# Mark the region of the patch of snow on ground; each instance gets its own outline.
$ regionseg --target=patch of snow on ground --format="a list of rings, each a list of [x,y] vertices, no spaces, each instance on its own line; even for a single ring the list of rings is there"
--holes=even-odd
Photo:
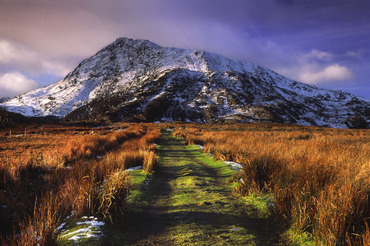
[[[239,170],[243,168],[241,164],[235,162],[229,161],[224,161],[225,164],[230,165],[232,169],[237,170]]]
[[[152,177],[147,176],[146,180],[143,182],[143,184],[144,188],[148,190],[150,186],[151,178]]]
[[[62,235],[60,236],[63,237],[69,237],[69,240],[76,242],[82,239],[91,238],[99,238],[103,236],[103,232],[101,231],[101,227],[105,225],[105,223],[101,221],[98,221],[97,217],[91,216],[89,217],[85,216],[81,218],[85,221],[77,222],[76,225],[81,226],[87,226],[86,228],[82,228],[72,232]],[[62,229],[65,224],[63,224],[56,229],[58,230]]]
[[[99,238],[101,237],[103,233],[100,231],[93,231],[89,228],[82,228],[84,229],[80,229],[72,233],[76,233],[76,235],[72,236],[69,240],[75,241],[75,242],[85,238],[89,238],[93,237],[95,238]]]
[[[196,146],[200,148],[200,149],[204,149],[204,146],[200,145],[194,145]]]
[[[274,207],[274,202],[270,199],[268,199],[267,204],[268,207]]]
[[[65,222],[63,223],[59,226],[56,228],[56,232],[57,232],[61,231],[66,224]]]
[[[144,167],[142,166],[138,166],[136,167],[132,167],[124,170],[127,171],[131,171],[139,169],[142,169]]]
[[[93,216],[87,217],[88,216],[83,216],[82,219],[85,219],[85,221],[75,223],[78,225],[80,225],[84,224],[92,226],[100,229],[100,226],[102,226],[106,223],[100,221],[99,222],[97,218]],[[89,220],[86,219],[91,219]]]

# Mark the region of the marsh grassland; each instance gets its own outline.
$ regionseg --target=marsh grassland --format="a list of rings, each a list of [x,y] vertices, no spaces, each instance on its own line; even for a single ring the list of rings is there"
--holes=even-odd
[[[3,245],[175,245],[183,244],[227,245],[370,245],[370,209],[369,205],[370,185],[370,130],[350,130],[274,124],[159,124],[117,123],[98,127],[79,125],[23,125],[0,129],[0,236]],[[82,226],[93,222],[100,231],[82,236],[77,233],[93,230]],[[238,163],[237,170],[230,162]],[[143,168],[134,170],[130,168],[139,166]],[[92,218],[92,222],[80,218]]]
[[[125,200],[130,188],[130,175],[123,170],[135,166],[143,166],[144,172],[150,172],[156,163],[156,157],[154,151],[154,142],[160,140],[160,132],[158,128],[149,125],[129,124],[119,124],[114,126],[95,128],[84,127],[46,126],[28,126],[24,128],[9,129],[1,131],[0,144],[0,189],[0,211],[2,240],[4,245],[43,245],[56,244],[58,236],[56,230],[65,217],[76,217],[84,215],[101,217],[111,221],[118,216],[123,213]]]
[[[264,193],[273,195],[274,215],[279,216],[290,224],[290,229],[284,234],[288,239],[298,244],[310,242],[314,245],[370,245],[369,221],[370,215],[369,199],[370,189],[370,159],[369,130],[348,130],[279,125],[256,124],[258,125],[222,125],[204,126],[200,125],[186,126],[177,126],[176,135],[185,138],[189,144],[199,144],[204,146],[204,151],[213,154],[216,160],[228,160],[243,164],[243,170],[240,175],[241,183],[234,191],[245,196]]]

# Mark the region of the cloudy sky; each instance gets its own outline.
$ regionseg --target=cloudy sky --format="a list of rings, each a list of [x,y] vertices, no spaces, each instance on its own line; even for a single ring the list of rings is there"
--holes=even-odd
[[[125,37],[150,40],[162,46],[205,50],[217,53],[233,59],[252,62],[271,69],[290,78],[324,88],[343,90],[361,96],[370,97],[370,0],[171,0],[0,0],[0,97],[16,95],[60,80],[84,59],[93,55],[100,49],[120,37]]]

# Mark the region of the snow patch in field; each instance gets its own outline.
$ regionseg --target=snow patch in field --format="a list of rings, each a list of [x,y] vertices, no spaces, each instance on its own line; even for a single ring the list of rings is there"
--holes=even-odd
[[[231,166],[231,168],[235,170],[239,170],[243,168],[241,164],[235,162],[229,161],[224,161],[224,163],[230,166]]]
[[[142,169],[144,167],[142,166],[138,166],[136,167],[132,167],[124,170],[127,171],[131,171],[139,169]]]
[[[56,228],[56,232],[57,232],[61,231],[66,224],[65,222],[63,223],[59,226]]]
[[[200,145],[194,145],[196,146],[200,148],[200,149],[204,149],[204,146]]]
[[[103,233],[100,231],[94,231],[89,228],[82,228],[84,229],[80,229],[72,233],[76,233],[77,234],[68,239],[76,242],[82,239],[89,238],[99,238],[101,237]]]
[[[85,216],[81,218],[85,221],[76,222],[76,226],[83,226],[83,228],[61,235],[61,238],[67,237],[69,241],[70,240],[75,242],[75,243],[79,241],[80,240],[90,238],[101,238],[103,235],[103,231],[102,233],[101,227],[105,225],[105,223],[101,221],[99,221],[97,217],[92,216],[88,217],[89,216]],[[57,232],[62,229],[65,225],[65,223],[63,223],[57,228]],[[64,231],[68,232],[68,230]]]
[[[150,184],[151,178],[149,177],[147,177],[145,181],[143,183],[144,188],[148,190],[150,186]]]
[[[84,221],[75,223],[78,225],[87,225],[95,227],[101,229],[99,228],[105,224],[105,223],[101,221],[97,221],[99,220],[97,218],[93,216],[87,217],[88,216],[84,216],[81,218],[86,220]],[[89,219],[91,220],[88,220]]]
[[[267,204],[268,207],[274,207],[275,206],[274,202],[270,199],[268,199]]]

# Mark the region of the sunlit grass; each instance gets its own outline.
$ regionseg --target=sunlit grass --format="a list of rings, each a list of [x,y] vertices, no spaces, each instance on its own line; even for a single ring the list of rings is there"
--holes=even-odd
[[[312,127],[305,127],[271,124],[265,124],[245,125],[182,125],[176,129],[175,135],[186,139],[188,144],[200,144],[204,146],[204,151],[212,154],[216,160],[228,160],[240,163],[244,166],[239,179],[244,181],[236,189],[236,193],[248,195],[263,192],[272,194],[274,202],[274,212],[289,221],[293,232],[300,231],[315,243],[329,245],[339,244],[366,245],[370,234],[368,225],[370,214],[369,200],[370,188],[370,166],[369,141],[370,135],[368,130],[346,130]],[[291,233],[287,235],[296,235],[296,233]]]
[[[130,186],[130,175],[123,170],[133,166],[144,166],[146,172],[151,172],[155,166],[157,159],[154,150],[154,142],[160,138],[160,130],[153,125],[123,124],[105,128],[92,129],[87,127],[42,126],[34,127],[34,134],[18,134],[19,129],[14,129],[11,135],[3,132],[0,138],[0,156],[1,160],[0,169],[0,200],[1,206],[0,215],[3,222],[0,229],[2,239],[7,245],[45,244],[55,244],[57,236],[55,230],[62,220],[68,216],[94,215],[103,218],[109,218],[113,223],[113,218],[123,214],[125,203]],[[26,149],[26,153],[20,153],[19,148]]]

